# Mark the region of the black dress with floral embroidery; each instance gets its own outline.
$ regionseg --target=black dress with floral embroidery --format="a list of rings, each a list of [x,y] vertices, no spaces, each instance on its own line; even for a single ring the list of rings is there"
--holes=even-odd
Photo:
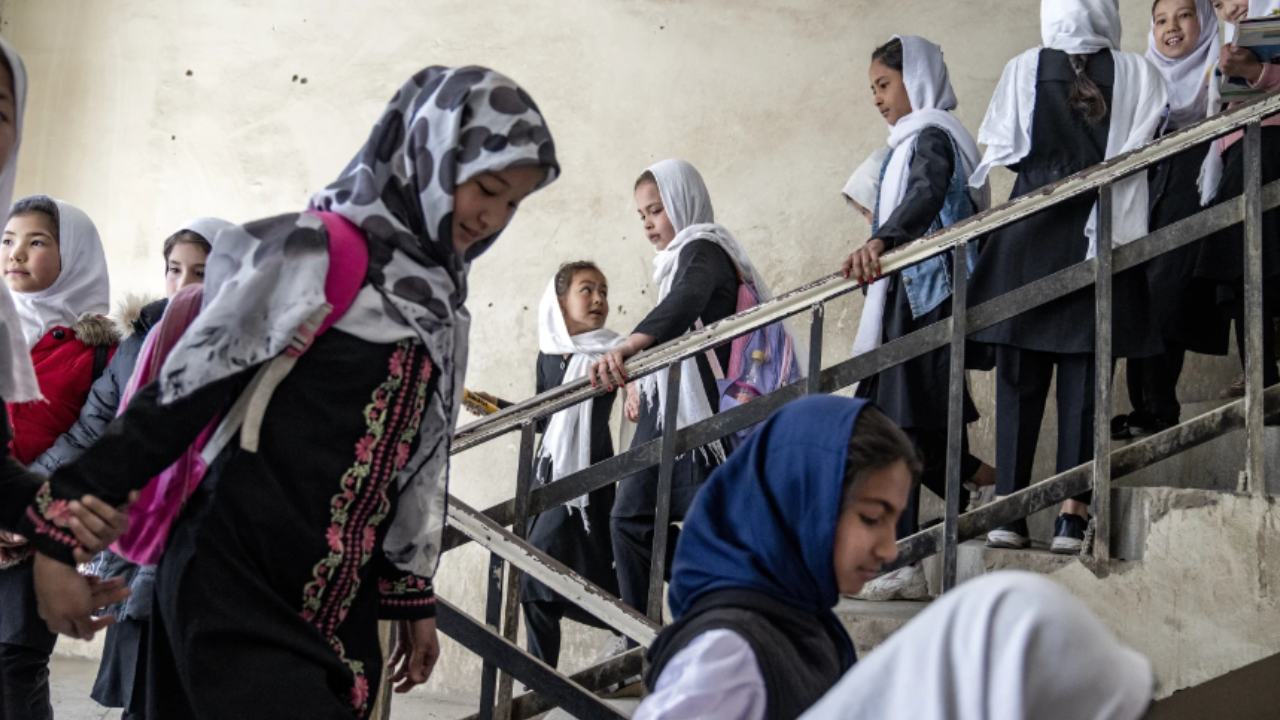
[[[430,360],[421,346],[407,342],[379,346],[332,329],[317,340],[273,394],[262,426],[259,453],[244,452],[234,440],[216,459],[175,525],[158,569],[148,688],[148,718],[347,718],[367,716],[381,679],[381,651],[375,627],[378,619],[417,619],[435,616],[431,580],[399,571],[382,555],[381,543],[395,513],[399,490],[395,478],[412,453],[425,401],[434,388]],[[253,368],[164,407],[157,404],[157,385],[142,389],[125,412],[83,456],[55,473],[28,510],[22,529],[43,553],[70,562],[71,540],[58,525],[65,501],[89,492],[116,503],[172,462],[249,381]]]

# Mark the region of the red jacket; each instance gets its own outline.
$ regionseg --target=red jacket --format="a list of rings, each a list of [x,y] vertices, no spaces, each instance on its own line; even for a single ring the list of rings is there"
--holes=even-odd
[[[44,400],[24,403],[7,403],[8,416],[13,429],[13,439],[9,445],[11,454],[24,464],[29,464],[52,446],[59,437],[74,425],[89,394],[97,346],[108,346],[107,360],[114,353],[119,334],[108,319],[88,316],[76,322],[74,328],[54,327],[32,349],[32,360]]]

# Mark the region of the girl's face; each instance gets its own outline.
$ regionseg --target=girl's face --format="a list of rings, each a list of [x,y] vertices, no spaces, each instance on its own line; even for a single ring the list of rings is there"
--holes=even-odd
[[[903,117],[911,113],[913,109],[900,71],[894,70],[875,59],[871,64],[869,74],[875,105],[888,124],[893,126]]]
[[[906,462],[900,460],[894,464],[870,473],[840,514],[837,525],[834,553],[834,566],[839,592],[846,595],[854,595],[861,591],[864,584],[877,576],[885,564],[894,560],[898,556],[895,527],[897,520],[905,508],[912,485],[912,477]]]
[[[1212,4],[1218,17],[1224,22],[1234,24],[1247,17],[1248,13],[1248,0],[1213,0]]]
[[[656,184],[651,182],[643,182],[635,190],[635,196],[637,208],[647,239],[653,244],[656,250],[664,250],[676,236],[676,232],[664,207],[660,193]]]
[[[165,282],[166,297],[171,298],[181,289],[189,285],[203,283],[207,258],[207,254],[201,245],[189,242],[179,242],[172,248],[167,262]]]
[[[61,271],[60,253],[53,220],[43,213],[33,212],[10,217],[6,225],[0,245],[0,265],[4,270],[4,278],[9,289],[15,292],[32,293],[45,290],[56,281]]]
[[[535,190],[546,175],[546,169],[538,166],[521,166],[482,174],[457,187],[454,194],[454,208],[452,222],[452,241],[455,251],[462,256],[473,246],[491,237],[507,226],[521,201]]]
[[[1159,0],[1153,10],[1153,30],[1158,52],[1165,57],[1172,59],[1179,59],[1189,54],[1197,45],[1200,38],[1200,24],[1194,0]]]
[[[582,270],[575,273],[566,294],[559,297],[559,303],[570,336],[601,329],[606,322],[609,311],[607,281],[601,273],[590,270]]]
[[[4,170],[3,166],[10,154],[17,137],[17,106],[15,94],[13,77],[6,63],[0,61],[0,171]]]

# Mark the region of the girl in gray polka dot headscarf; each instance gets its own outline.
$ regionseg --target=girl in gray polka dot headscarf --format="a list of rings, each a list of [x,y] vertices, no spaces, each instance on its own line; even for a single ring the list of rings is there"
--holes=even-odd
[[[79,460],[54,474],[32,510],[47,517],[64,497],[80,497],[86,487],[115,504],[166,467],[238,396],[263,364],[286,351],[297,329],[324,307],[329,262],[342,262],[342,244],[331,250],[327,227],[351,226],[367,240],[370,267],[352,306],[304,353],[273,392],[257,433],[261,444],[233,442],[218,455],[173,528],[157,575],[158,638],[178,667],[151,668],[149,696],[165,716],[233,717],[252,706],[255,718],[364,716],[379,686],[381,662],[375,620],[401,619],[394,680],[404,689],[426,680],[437,651],[431,576],[435,570],[444,523],[448,453],[462,393],[468,341],[467,275],[470,264],[493,244],[523,199],[555,178],[559,171],[549,130],[533,100],[511,80],[486,68],[432,68],[414,75],[393,97],[364,146],[335,182],[312,198],[311,210],[339,215],[324,221],[314,213],[292,213],[222,230],[207,263],[204,309],[169,355],[158,382],[137,393],[119,424]],[[67,563],[41,589],[42,596],[74,599],[87,590]],[[69,553],[53,533],[35,540],[42,553],[69,561]]]

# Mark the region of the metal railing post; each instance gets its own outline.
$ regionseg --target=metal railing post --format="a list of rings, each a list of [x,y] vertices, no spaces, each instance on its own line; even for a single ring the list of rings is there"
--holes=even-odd
[[[825,303],[817,303],[811,307],[811,317],[808,364],[806,382],[806,394],[817,394],[820,390],[823,336],[824,332]]]
[[[1099,189],[1094,287],[1095,286],[1095,402],[1094,415],[1093,495],[1094,525],[1093,556],[1097,564],[1095,572],[1104,573],[1110,557],[1111,451],[1110,419],[1112,404],[1113,355],[1112,351],[1113,287],[1113,185],[1108,184]]]
[[[528,525],[526,510],[534,471],[534,453],[536,438],[536,428],[534,423],[527,423],[522,428],[515,496],[517,520],[513,523],[512,532],[519,539],[525,539]],[[507,577],[503,607],[503,636],[508,642],[516,643],[518,635],[522,571],[512,563],[507,563]],[[504,673],[499,676],[496,720],[507,720],[513,691],[513,679],[511,675]]]
[[[484,623],[496,633],[500,628],[502,605],[502,579],[505,562],[500,556],[491,552],[488,571],[487,596]],[[485,661],[482,668],[481,689],[479,711],[479,720],[492,720],[496,701],[497,680],[498,668],[492,662]]]
[[[663,586],[666,569],[666,559],[671,511],[672,484],[675,460],[678,410],[680,394],[679,390],[684,363],[676,363],[668,369],[665,406],[663,420],[663,433],[661,437],[661,455],[657,493],[647,610],[648,617],[661,626],[663,620]]]
[[[961,489],[961,467],[966,429],[964,421],[964,396],[966,387],[965,358],[967,315],[968,252],[966,243],[961,243],[954,249],[950,360],[950,371],[948,395],[948,424],[944,526],[944,541],[942,583],[943,592],[951,590],[957,584],[959,500]]]
[[[1245,356],[1244,361],[1246,384],[1244,407],[1246,423],[1246,468],[1249,492],[1260,496],[1266,493],[1263,425],[1264,421],[1263,395],[1264,387],[1264,329],[1262,245],[1261,144],[1260,121],[1249,122],[1245,132],[1243,193],[1244,197],[1243,241],[1244,317],[1244,328],[1236,328],[1245,334]]]

